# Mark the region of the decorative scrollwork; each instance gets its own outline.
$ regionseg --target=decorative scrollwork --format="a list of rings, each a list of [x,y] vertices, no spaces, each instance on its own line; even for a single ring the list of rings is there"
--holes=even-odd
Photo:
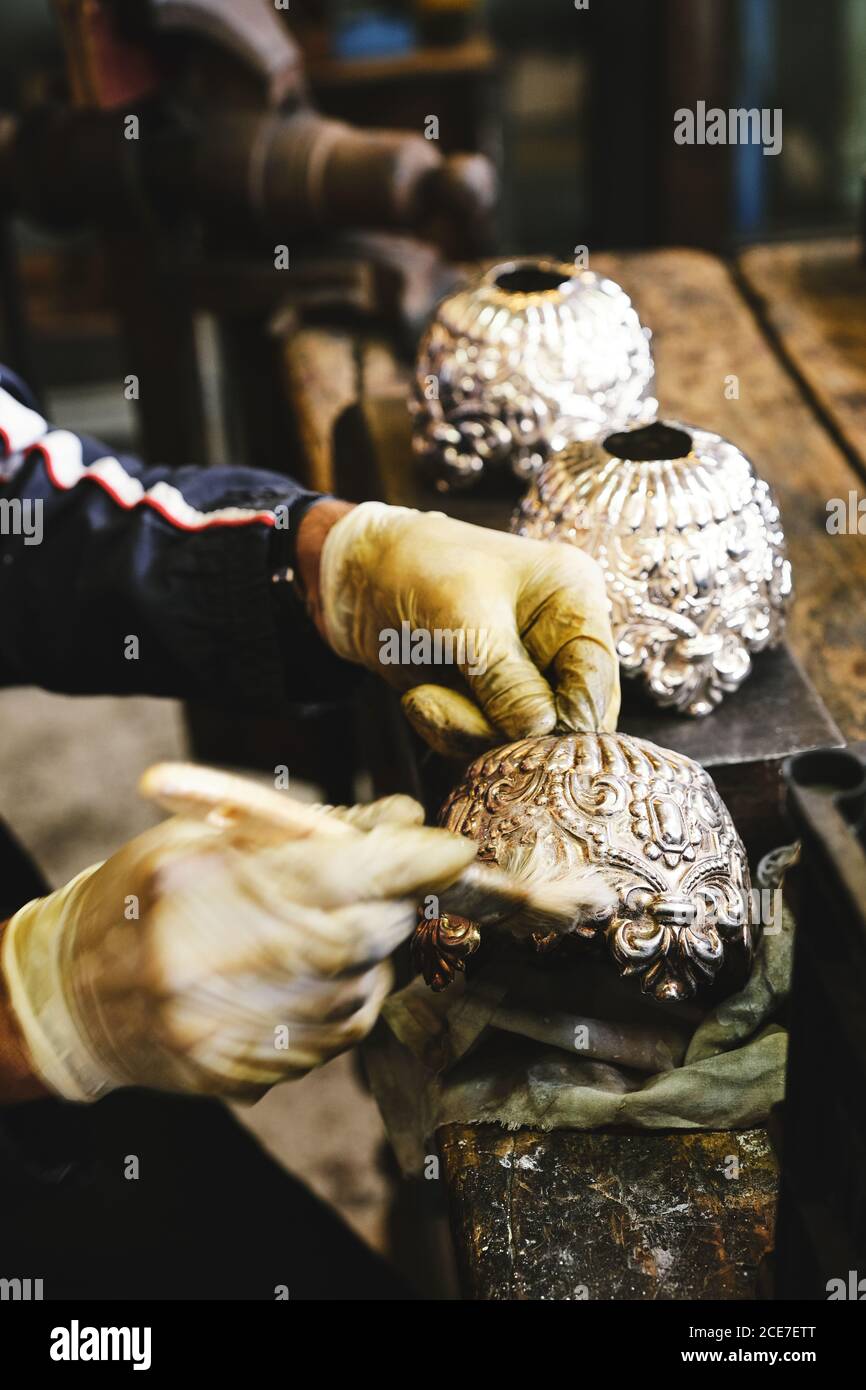
[[[591,271],[556,262],[526,259],[496,266],[440,303],[419,348],[413,399],[414,449],[433,471],[442,490],[471,487],[486,470],[509,464],[518,477],[529,480],[550,454],[572,440],[592,437],[600,430],[652,418],[657,410],[649,332],[642,326],[627,294],[614,282]]]
[[[736,447],[716,434],[671,422],[657,422],[650,427],[616,435],[625,447],[656,430],[661,438],[685,437],[687,452],[677,458],[627,458],[606,448],[611,438],[573,444],[548,460],[533,482],[511,525],[518,534],[573,543],[595,557],[604,569],[618,656],[623,674],[642,677],[655,701],[695,716],[706,715],[750,674],[752,655],[778,642],[793,588],[778,509],[769,488]]]
[[[663,1001],[683,1001],[713,982],[729,951],[744,969],[751,960],[759,928],[752,922],[750,878],[743,845],[709,775],[691,759],[644,741],[619,734],[584,734],[521,740],[488,753],[471,765],[442,808],[440,824],[479,841],[479,857],[521,874],[542,870],[557,879],[591,863],[615,889],[618,907],[609,918],[582,925],[578,934],[598,949],[607,951],[624,977],[637,977],[644,991]],[[470,953],[457,933],[458,956],[452,961],[452,941],[437,922],[420,927],[415,941],[426,980],[436,988],[443,988]],[[550,953],[550,939],[536,943]],[[422,932],[424,957],[417,943]]]
[[[412,956],[415,967],[421,971],[426,984],[437,993],[451,983],[456,972],[465,970],[466,960],[477,951],[481,940],[479,927],[469,919],[453,914],[430,918],[422,918],[412,938]]]

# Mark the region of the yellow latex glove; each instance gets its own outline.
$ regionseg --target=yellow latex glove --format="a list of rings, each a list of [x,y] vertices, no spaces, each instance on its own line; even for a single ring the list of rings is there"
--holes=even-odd
[[[467,757],[505,740],[551,733],[557,725],[578,731],[614,730],[619,710],[619,677],[603,575],[596,562],[575,547],[526,539],[460,522],[444,516],[367,501],[334,523],[321,550],[320,607],[328,642],[340,656],[377,672],[403,694],[403,708],[412,725],[436,750],[453,757]]]
[[[387,958],[417,925],[416,896],[421,888],[446,888],[474,858],[477,846],[462,836],[422,826],[423,808],[404,796],[343,813],[361,833],[338,841],[318,832],[301,841],[261,846],[245,835],[242,816],[228,829],[177,816],[130,842],[103,865],[90,868],[52,895],[21,908],[3,933],[0,970],[34,1070],[50,1089],[70,1100],[89,1101],[123,1085],[254,1100],[277,1082],[297,1077],[363,1038],[373,1025],[393,980]],[[256,791],[257,804],[279,793]]]

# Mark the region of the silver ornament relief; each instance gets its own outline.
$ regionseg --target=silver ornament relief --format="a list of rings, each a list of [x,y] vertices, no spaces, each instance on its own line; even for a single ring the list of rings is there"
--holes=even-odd
[[[586,733],[525,739],[490,752],[473,762],[442,808],[440,824],[479,841],[478,856],[524,878],[560,878],[592,865],[614,889],[617,905],[606,918],[579,925],[574,934],[607,951],[623,977],[637,977],[643,991],[662,1001],[685,1001],[712,983],[728,956],[745,970],[752,960],[759,929],[752,922],[749,869],[743,845],[709,775],[692,760],[648,742],[623,735]]]
[[[624,675],[642,677],[651,695],[660,704],[697,717],[709,713],[726,694],[736,690],[751,670],[752,655],[779,642],[793,587],[779,511],[771,490],[737,447],[717,434],[674,422],[657,421],[648,426],[569,446],[548,461],[531,485],[511,524],[519,535],[573,543],[597,559],[605,574],[618,655]]]
[[[657,411],[649,330],[642,326],[627,294],[616,283],[600,274],[555,261],[523,259],[498,265],[440,303],[420,344],[411,409],[414,421],[413,448],[434,472],[440,490],[472,486],[487,469],[510,466],[519,477],[530,478],[548,455],[573,440],[594,437],[600,430],[652,419]]]

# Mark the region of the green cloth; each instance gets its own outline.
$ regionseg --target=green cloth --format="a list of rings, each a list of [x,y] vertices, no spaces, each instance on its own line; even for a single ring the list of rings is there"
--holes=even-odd
[[[761,1125],[784,1091],[787,1032],[776,1020],[789,987],[793,923],[786,909],[779,929],[764,933],[745,987],[687,1025],[691,1034],[681,1066],[650,1076],[497,1030],[489,1024],[510,988],[501,979],[483,975],[434,996],[418,979],[387,1001],[378,1027],[366,1050],[369,1077],[398,1158],[407,1173],[420,1173],[435,1130],[442,1124],[492,1122],[508,1127],[596,1129],[613,1125],[637,1128],[730,1129]]]

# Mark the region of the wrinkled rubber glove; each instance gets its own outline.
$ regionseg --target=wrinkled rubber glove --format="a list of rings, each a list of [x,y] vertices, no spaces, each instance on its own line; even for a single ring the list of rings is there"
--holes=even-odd
[[[52,1091],[70,1100],[90,1101],[126,1085],[255,1101],[277,1082],[295,1078],[361,1040],[372,1027],[393,980],[387,957],[417,925],[416,892],[448,886],[474,857],[477,845],[464,837],[421,825],[422,808],[404,796],[374,806],[336,812],[364,832],[338,841],[323,835],[267,848],[244,843],[241,826],[228,831],[176,816],[129,843],[103,865],[91,867],[55,894],[21,908],[3,933],[1,966],[10,1003],[35,1072]]]
[[[619,674],[602,571],[594,560],[575,547],[517,537],[444,517],[369,501],[348,512],[332,526],[322,549],[319,598],[326,639],[340,656],[377,672],[403,694],[403,708],[412,725],[439,753],[465,758],[509,739],[551,733],[557,725],[577,731],[614,730],[619,710]],[[411,662],[393,663],[408,652]],[[434,638],[441,635],[438,659]]]

